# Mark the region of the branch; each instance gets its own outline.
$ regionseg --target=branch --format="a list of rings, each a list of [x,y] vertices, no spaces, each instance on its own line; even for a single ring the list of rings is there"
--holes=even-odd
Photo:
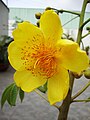
[[[64,26],[78,17],[77,15],[76,17],[75,17],[68,21],[64,24],[61,26]]]
[[[83,29],[80,29],[81,25],[83,24],[85,13],[86,8],[88,1],[89,0],[84,0],[81,12],[80,17],[79,24],[79,28],[77,38],[77,42],[80,46],[82,35],[82,33]]]
[[[82,29],[89,21],[90,23],[90,18],[88,19],[81,25],[79,29]]]
[[[33,90],[46,101],[49,103],[49,101],[37,90]],[[53,106],[57,108],[58,109],[60,108],[58,106],[54,104]]]
[[[80,16],[80,13],[71,11],[61,9],[61,10],[56,9],[54,8],[50,8],[54,10],[55,10],[59,13],[63,13],[64,12],[69,13]]]
[[[81,90],[72,97],[72,101],[84,92],[90,85],[90,80]]]
[[[90,100],[88,99],[84,100],[74,100],[71,102],[90,102]]]
[[[83,36],[82,35],[82,39],[88,36],[89,34],[90,36],[90,32],[89,32]]]
[[[82,40],[81,39],[82,46],[82,50],[84,50],[84,45]]]

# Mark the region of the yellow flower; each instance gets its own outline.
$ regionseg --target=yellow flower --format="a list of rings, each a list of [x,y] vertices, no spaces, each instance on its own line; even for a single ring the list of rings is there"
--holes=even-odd
[[[80,49],[77,43],[67,40],[62,40],[61,37],[63,32],[61,24],[59,17],[54,11],[50,10],[44,12],[40,19],[40,28],[39,28],[28,22],[24,22],[17,25],[19,26],[13,32],[14,41],[9,45],[8,50],[9,56],[9,60],[11,64],[16,70],[15,74],[14,75],[14,79],[16,83],[23,91],[30,92],[46,83],[47,80],[48,82],[48,86],[47,84],[48,90],[48,99],[50,102],[50,104],[53,104],[64,99],[65,99],[66,96],[68,92],[69,86],[69,77],[68,70],[75,72],[79,72],[82,71],[88,67],[88,58],[85,52],[81,50]]]

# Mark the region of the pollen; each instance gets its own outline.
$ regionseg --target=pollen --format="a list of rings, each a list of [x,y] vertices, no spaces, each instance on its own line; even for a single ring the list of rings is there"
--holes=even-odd
[[[32,48],[31,48],[27,45],[25,45],[23,49],[21,51],[22,56],[21,59],[23,61],[23,65],[24,65],[26,70],[31,71],[34,76],[36,76],[37,74],[47,77],[45,78],[49,78],[53,76],[57,71],[57,60],[55,56],[56,52],[56,50],[53,46],[49,44],[50,45],[46,45],[43,43],[37,44],[36,45],[34,41],[33,44]],[[31,51],[33,52],[30,52]]]
[[[34,68],[34,69],[38,71],[39,74],[47,77],[48,78],[52,77],[57,71],[57,61],[55,57],[56,50],[53,48],[49,46],[50,47],[48,47],[43,44],[41,46],[41,44],[33,49],[35,49],[35,50],[33,54],[32,53],[32,58],[35,59]]]

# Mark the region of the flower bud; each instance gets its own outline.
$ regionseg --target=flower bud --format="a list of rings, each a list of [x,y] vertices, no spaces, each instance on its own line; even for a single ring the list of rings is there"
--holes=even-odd
[[[40,21],[38,20],[36,24],[37,24],[38,28],[40,25]]]
[[[45,11],[53,9],[51,7],[47,7],[45,10]]]
[[[90,79],[90,69],[89,67],[86,71],[85,69],[84,76],[88,79]]]
[[[39,12],[40,13],[36,13],[35,16],[37,19],[41,19],[40,18],[42,14]]]
[[[83,72],[78,73],[74,72],[73,71],[73,76],[77,79],[79,79],[83,74]]]
[[[90,32],[90,27],[87,27],[86,30]]]
[[[85,50],[87,54],[88,55],[89,55],[89,51],[90,47],[88,45],[86,48],[85,46]]]

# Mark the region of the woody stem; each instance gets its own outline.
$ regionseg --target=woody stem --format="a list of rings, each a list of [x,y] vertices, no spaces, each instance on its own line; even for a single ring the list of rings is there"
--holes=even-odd
[[[72,93],[74,81],[74,75],[73,77],[72,73],[70,73],[70,88],[68,93],[65,99],[64,99],[62,104],[59,108],[59,113],[58,120],[67,120],[69,108],[72,100],[71,95],[72,97]],[[82,8],[80,15],[79,26],[77,38],[77,43],[80,45],[82,37],[83,26],[82,28],[81,26],[83,25],[84,21],[85,10],[88,2],[88,0],[84,0]]]

